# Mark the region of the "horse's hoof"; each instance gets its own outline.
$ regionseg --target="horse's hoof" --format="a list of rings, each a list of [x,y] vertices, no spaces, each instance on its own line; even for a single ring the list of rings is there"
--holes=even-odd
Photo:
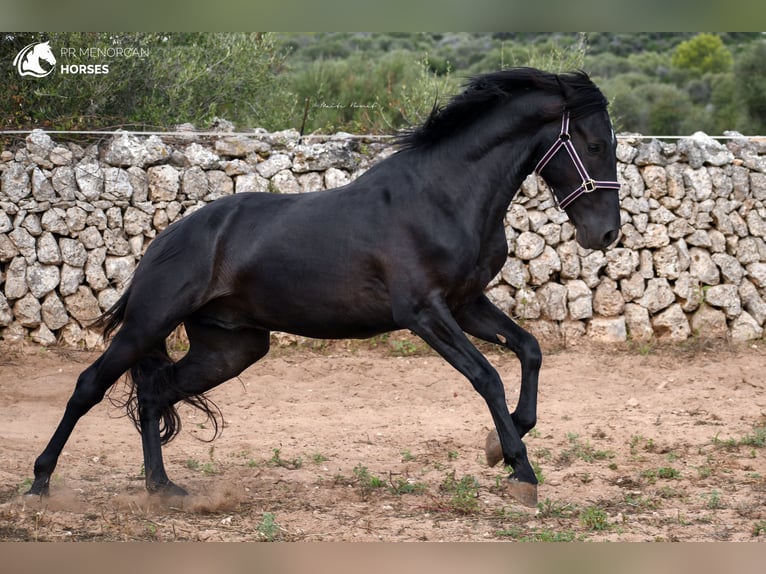
[[[515,478],[509,476],[507,486],[507,491],[510,496],[523,505],[532,508],[537,507],[538,499],[537,484],[522,482]]]
[[[188,496],[188,492],[183,488],[170,481],[169,482],[160,484],[147,485],[146,488],[150,494],[165,497],[179,497]]]
[[[24,493],[24,497],[30,497],[28,498],[37,497],[47,497],[49,494],[49,485],[47,481],[43,482],[39,484],[36,480],[32,485],[27,492]]]
[[[49,492],[47,489],[40,491],[30,489],[22,495],[26,500],[37,499],[41,499],[48,498]]]
[[[502,448],[497,431],[494,428],[487,436],[485,444],[485,453],[487,462],[490,467],[494,467],[498,463],[503,460]]]

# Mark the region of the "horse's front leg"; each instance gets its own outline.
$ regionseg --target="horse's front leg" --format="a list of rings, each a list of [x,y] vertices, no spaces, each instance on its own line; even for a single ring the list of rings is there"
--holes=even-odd
[[[489,408],[497,433],[500,458],[513,468],[513,474],[509,476],[508,493],[523,504],[533,507],[537,505],[537,479],[528,459],[525,446],[521,439],[507,407],[503,383],[496,371],[470,341],[456,321],[443,299],[434,297],[417,308],[413,315],[405,318],[404,324],[421,337],[456,369],[469,379],[475,389],[484,399]]]
[[[517,431],[521,437],[534,428],[537,418],[537,403],[539,374],[542,358],[540,347],[535,337],[519,326],[488,300],[483,294],[477,299],[463,306],[456,314],[456,319],[464,331],[483,340],[504,346],[516,354],[521,364],[521,381],[519,397],[516,409],[511,415]],[[487,443],[487,459],[489,464],[493,466],[503,459],[496,434],[490,433]]]

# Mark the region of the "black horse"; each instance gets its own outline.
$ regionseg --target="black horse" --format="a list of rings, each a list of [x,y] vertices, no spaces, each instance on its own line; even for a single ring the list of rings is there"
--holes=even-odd
[[[80,375],[60,424],[34,466],[35,478],[29,494],[44,495],[62,449],[78,420],[92,408],[124,373],[129,372],[134,392],[129,410],[142,436],[147,490],[164,494],[186,494],[166,475],[160,447],[177,433],[181,424],[174,405],[183,400],[212,413],[204,392],[235,376],[267,354],[272,329],[315,338],[363,338],[398,329],[412,330],[470,381],[487,403],[496,429],[487,440],[487,458],[491,465],[502,459],[513,468],[507,491],[524,504],[536,505],[538,484],[521,438],[535,426],[541,350],[536,340],[486,299],[484,289],[502,267],[509,252],[503,227],[507,208],[525,177],[536,169],[547,182],[557,203],[574,222],[580,246],[603,250],[619,236],[620,218],[614,135],[602,93],[583,72],[556,75],[522,67],[476,77],[443,107],[435,107],[424,124],[399,136],[399,150],[344,187],[323,192],[294,195],[243,193],[219,199],[167,228],[150,244],[125,293],[99,321],[106,338],[115,333],[106,351]],[[509,412],[500,376],[464,333],[510,348],[521,361],[521,391],[515,412]],[[166,350],[166,336],[184,323],[191,347],[183,358],[173,363]]]

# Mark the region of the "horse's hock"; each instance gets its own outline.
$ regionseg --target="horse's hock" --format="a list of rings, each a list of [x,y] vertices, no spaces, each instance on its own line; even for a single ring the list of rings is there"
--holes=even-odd
[[[607,252],[583,250],[574,240],[574,228],[554,205],[550,194],[538,178],[528,177],[508,212],[506,224],[510,258],[486,291],[491,299],[540,338],[571,342],[583,337],[604,342],[682,340],[693,336],[724,337],[741,341],[761,338],[766,317],[766,140],[732,134],[723,143],[699,133],[671,144],[629,135],[620,136],[617,150],[622,212],[622,238]],[[100,347],[100,337],[86,326],[116,300],[150,241],[169,224],[219,197],[241,192],[302,193],[327,189],[347,183],[393,149],[373,138],[356,138],[341,134],[302,142],[297,131],[210,135],[184,131],[140,138],[123,131],[100,145],[81,146],[54,142],[48,134],[35,129],[18,148],[0,153],[0,337],[8,340],[29,337],[37,343]]]

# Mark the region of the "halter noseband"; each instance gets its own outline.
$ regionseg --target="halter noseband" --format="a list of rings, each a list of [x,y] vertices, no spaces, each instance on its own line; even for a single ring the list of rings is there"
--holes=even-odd
[[[575,148],[571,141],[571,137],[569,133],[569,112],[565,111],[562,118],[562,125],[559,137],[552,145],[536,166],[534,172],[545,179],[541,172],[556,154],[561,147],[565,148],[573,162],[582,181],[581,185],[559,202],[551,185],[546,182],[551,189],[554,201],[559,209],[564,209],[585,193],[589,193],[598,188],[602,188],[620,190],[621,184],[616,181],[600,181],[594,180],[590,177]]]

